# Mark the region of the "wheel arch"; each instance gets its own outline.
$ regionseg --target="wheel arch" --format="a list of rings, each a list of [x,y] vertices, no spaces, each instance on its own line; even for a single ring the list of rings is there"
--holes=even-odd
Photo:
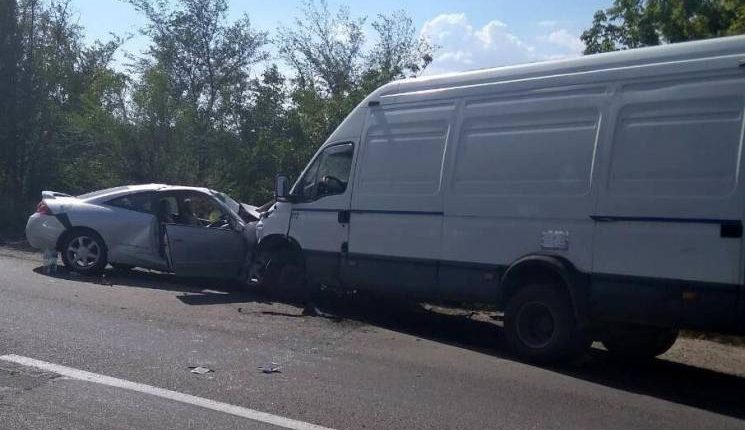
[[[257,247],[257,254],[266,251],[275,251],[284,248],[288,250],[293,256],[299,257],[300,262],[304,262],[302,250],[298,242],[293,238],[291,236],[279,234],[273,234],[266,237],[262,238]]]
[[[574,314],[578,324],[585,325],[589,323],[589,277],[580,271],[567,259],[561,256],[537,254],[523,256],[510,265],[504,272],[501,278],[497,301],[503,308],[520,287],[533,282],[550,282],[566,290],[571,300]]]
[[[56,249],[61,252],[63,251],[62,247],[71,235],[78,232],[91,232],[98,236],[101,240],[104,247],[107,253],[109,252],[108,244],[103,236],[98,231],[93,228],[85,226],[75,226],[67,229],[61,234],[57,240]]]

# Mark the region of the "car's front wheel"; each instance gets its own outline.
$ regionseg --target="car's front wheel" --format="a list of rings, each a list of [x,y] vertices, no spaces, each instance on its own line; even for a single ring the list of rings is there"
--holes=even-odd
[[[80,230],[72,233],[64,240],[61,251],[63,262],[68,269],[86,275],[94,275],[102,272],[107,264],[107,252],[105,244],[102,238],[98,234],[91,230]]]

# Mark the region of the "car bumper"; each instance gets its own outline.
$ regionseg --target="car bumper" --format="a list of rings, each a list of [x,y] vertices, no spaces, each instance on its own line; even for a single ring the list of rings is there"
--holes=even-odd
[[[26,236],[27,240],[32,247],[43,250],[50,249],[56,249],[59,237],[64,233],[65,227],[55,216],[35,213],[28,220],[26,228]]]

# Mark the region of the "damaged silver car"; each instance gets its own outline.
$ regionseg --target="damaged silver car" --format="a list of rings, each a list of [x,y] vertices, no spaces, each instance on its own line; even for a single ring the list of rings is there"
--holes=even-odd
[[[111,188],[77,196],[56,192],[44,191],[35,213],[29,218],[26,229],[27,240],[35,249],[60,251],[64,265],[69,269],[84,274],[99,274],[109,264],[118,269],[128,269],[139,267],[174,273],[183,276],[201,276],[231,278],[245,278],[245,270],[256,241],[254,222],[261,216],[256,207],[240,203],[223,193],[205,188],[149,184]]]

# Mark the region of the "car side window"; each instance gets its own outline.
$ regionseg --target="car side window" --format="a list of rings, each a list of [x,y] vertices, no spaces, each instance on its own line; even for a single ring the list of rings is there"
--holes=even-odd
[[[293,190],[292,194],[302,200],[309,201],[328,196],[342,194],[346,191],[349,179],[353,154],[353,143],[346,143],[328,147],[317,157]]]
[[[107,205],[125,209],[149,214],[153,214],[153,193],[146,192],[148,193],[138,193],[130,194],[116,198],[106,202]]]
[[[213,228],[230,228],[230,220],[229,216],[221,205],[213,197],[198,193],[184,195],[180,202],[181,204],[181,213],[178,218],[178,223],[200,227]]]

